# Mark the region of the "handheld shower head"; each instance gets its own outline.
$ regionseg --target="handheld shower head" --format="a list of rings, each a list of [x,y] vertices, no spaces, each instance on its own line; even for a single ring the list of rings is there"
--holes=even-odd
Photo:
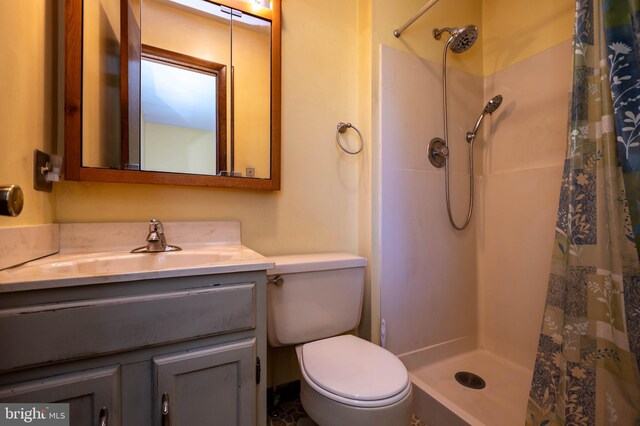
[[[472,131],[467,132],[466,138],[467,142],[471,143],[476,137],[481,124],[486,114],[490,115],[498,109],[501,104],[503,100],[502,95],[497,95],[488,101],[486,105],[478,119]]]
[[[437,28],[433,30],[433,35],[436,40],[440,40],[442,33],[445,32],[451,34],[447,44],[452,52],[457,53],[463,53],[471,48],[477,40],[478,36],[478,28],[474,25],[469,25],[459,28],[451,28],[447,27],[439,29]]]
[[[490,115],[498,109],[501,104],[503,100],[503,99],[502,95],[498,95],[488,101],[483,111],[483,114],[490,114]]]

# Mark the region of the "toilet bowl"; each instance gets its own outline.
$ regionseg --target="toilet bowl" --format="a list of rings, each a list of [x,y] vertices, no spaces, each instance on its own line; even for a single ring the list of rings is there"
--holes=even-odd
[[[321,425],[408,425],[410,420],[411,384],[405,367],[393,354],[369,342],[351,335],[343,335],[297,346],[296,350],[302,376],[301,387],[301,398],[303,406],[312,419]]]
[[[319,426],[342,425],[355,425],[394,426],[410,424],[412,389],[406,368],[396,356],[381,347],[350,334],[342,334],[356,328],[360,318],[364,285],[364,270],[366,259],[342,253],[274,257],[275,269],[269,270],[268,301],[268,341],[273,346],[295,345],[301,374],[301,401],[306,412]]]

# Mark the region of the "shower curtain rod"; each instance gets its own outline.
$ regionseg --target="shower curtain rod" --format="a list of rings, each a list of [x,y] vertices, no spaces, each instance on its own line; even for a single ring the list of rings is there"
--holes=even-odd
[[[396,38],[399,38],[402,32],[411,25],[419,18],[428,10],[440,0],[431,0],[426,4],[424,5],[416,15],[399,28],[394,30],[393,33]]]

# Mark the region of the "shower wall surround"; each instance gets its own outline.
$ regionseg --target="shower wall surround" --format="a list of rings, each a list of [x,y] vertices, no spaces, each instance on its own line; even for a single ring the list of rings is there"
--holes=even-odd
[[[452,198],[454,215],[464,215],[468,186],[465,174],[469,148],[463,134],[473,126],[479,108],[497,92],[504,96],[503,107],[488,119],[482,136],[475,148],[477,184],[475,217],[466,231],[454,231],[448,222],[444,197],[444,173],[432,167],[426,157],[426,146],[433,136],[442,136],[441,70],[438,64],[383,45],[381,53],[381,264],[381,318],[385,319],[388,333],[387,347],[396,354],[405,353],[436,345],[455,342],[458,350],[470,349],[476,345],[528,368],[532,368],[544,301],[566,137],[567,110],[571,67],[570,42],[564,42],[484,78],[450,68],[450,143],[452,167]]]
[[[478,274],[481,344],[490,351],[528,368],[532,368],[535,357],[548,279],[566,144],[569,94],[571,87],[571,42],[567,41],[493,74],[485,79],[485,93],[500,91],[510,103],[504,113],[488,124],[482,149],[483,171],[479,184],[478,235]]]
[[[475,221],[464,231],[456,231],[450,226],[445,205],[444,169],[437,169],[426,159],[426,148],[431,138],[443,136],[442,113],[441,65],[383,45],[381,49],[381,218],[380,270],[381,293],[381,317],[385,319],[388,333],[386,348],[397,354],[460,338],[477,336],[476,236]],[[450,88],[449,106],[452,210],[458,222],[466,213],[468,194],[468,147],[464,137],[477,118],[478,107],[483,104],[483,78],[450,68],[448,77]]]

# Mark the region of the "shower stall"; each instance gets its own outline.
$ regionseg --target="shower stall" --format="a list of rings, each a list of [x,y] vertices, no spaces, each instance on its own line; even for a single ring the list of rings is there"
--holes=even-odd
[[[571,44],[569,40],[491,74],[461,71],[458,66],[448,68],[448,131],[443,127],[442,88],[442,64],[383,44],[380,53],[380,175],[379,245],[380,316],[386,326],[385,346],[401,358],[410,372],[414,385],[415,413],[430,425],[523,425],[544,306],[566,142],[567,98],[571,84]],[[427,160],[429,141],[448,134],[449,176]],[[484,389],[471,389],[456,381],[456,373],[474,373],[486,381]],[[478,130],[473,168],[470,173],[468,132],[485,117],[484,125]],[[473,179],[476,208],[467,227],[453,227],[448,218],[464,224]],[[445,180],[449,180],[451,214],[447,212]],[[514,54],[515,46],[505,46],[505,55]],[[462,382],[473,383],[472,376],[463,375]],[[443,44],[430,37],[423,43]],[[498,93],[505,99],[492,99]],[[483,115],[493,112],[491,119]]]

